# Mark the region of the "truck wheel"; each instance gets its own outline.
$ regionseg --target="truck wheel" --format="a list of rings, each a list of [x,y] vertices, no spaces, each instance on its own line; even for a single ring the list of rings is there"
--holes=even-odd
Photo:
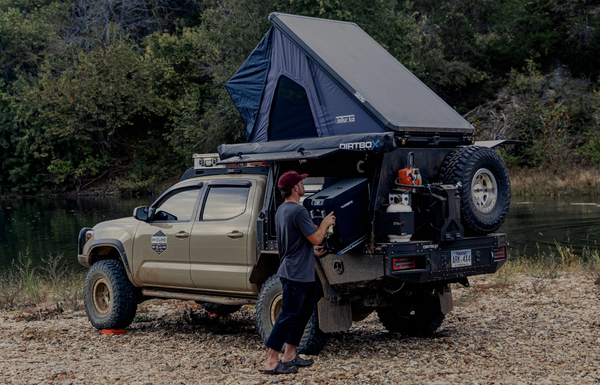
[[[259,293],[256,305],[256,315],[257,327],[262,339],[266,343],[275,322],[281,310],[281,304],[283,291],[281,281],[277,275],[273,275],[264,283]],[[326,344],[330,336],[319,329],[318,323],[317,304],[322,295],[318,292],[315,301],[313,314],[308,322],[301,341],[297,349],[299,353],[311,355],[318,354]]]
[[[461,220],[467,235],[484,235],[498,230],[503,223],[509,210],[511,195],[509,174],[504,163],[498,154],[493,149],[477,146],[469,146],[453,151],[445,160],[440,170],[440,178],[443,183],[456,185],[459,181],[461,185],[459,190],[461,205]]]
[[[85,309],[88,317],[93,326],[98,329],[122,329],[127,327],[133,320],[135,316],[137,308],[137,293],[134,286],[131,283],[128,278],[123,265],[120,260],[101,260],[91,266],[87,274],[84,286],[84,299]]]
[[[441,311],[438,297],[426,294],[409,300],[396,303],[390,306],[376,309],[380,320],[386,329],[391,332],[397,332],[409,336],[429,337],[441,326],[446,316]]]
[[[241,308],[241,305],[228,305],[212,303],[208,303],[200,303],[203,309],[210,313],[216,314],[218,316],[225,316],[233,313],[237,311]]]

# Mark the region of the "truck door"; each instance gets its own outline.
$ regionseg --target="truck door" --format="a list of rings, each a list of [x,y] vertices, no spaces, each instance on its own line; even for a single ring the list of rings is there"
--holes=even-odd
[[[190,275],[190,235],[193,225],[193,220],[197,211],[198,199],[201,190],[199,185],[179,189],[164,197],[155,208],[155,212],[152,222],[141,222],[136,233],[133,249],[133,262],[136,279],[145,285],[152,286],[188,288],[194,288]]]
[[[201,205],[200,210],[199,220],[195,222],[192,230],[190,247],[191,275],[193,282],[197,288],[212,291],[246,292],[248,288],[248,275],[249,271],[248,252],[250,246],[256,248],[256,238],[251,236],[252,203],[256,192],[252,187],[252,182],[237,180],[216,180],[209,183],[206,196]]]

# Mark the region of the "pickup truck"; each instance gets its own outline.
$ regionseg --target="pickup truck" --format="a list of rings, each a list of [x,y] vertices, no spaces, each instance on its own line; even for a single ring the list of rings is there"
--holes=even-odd
[[[320,291],[312,317],[306,328],[299,351],[316,355],[325,345],[330,333],[348,330],[352,324],[375,312],[387,330],[407,335],[428,336],[435,332],[453,307],[451,282],[469,286],[468,277],[496,272],[507,260],[505,234],[495,233],[506,218],[510,201],[510,183],[506,166],[492,148],[471,144],[471,138],[451,138],[424,145],[414,136],[409,140],[392,132],[384,133],[219,146],[219,154],[194,155],[194,166],[186,171],[180,181],[165,192],[148,207],[136,207],[132,217],[103,222],[80,231],[78,261],[88,269],[84,292],[85,308],[91,324],[98,329],[126,328],[133,321],[139,302],[152,298],[193,300],[222,315],[237,311],[242,305],[255,304],[257,329],[263,339],[267,339],[281,308],[282,287],[276,275],[279,263],[274,222],[275,211],[283,201],[276,186],[279,175],[291,169],[307,174],[304,203],[318,225],[324,213],[318,206],[334,211],[338,220],[333,234],[327,241],[329,254],[316,260],[315,265]],[[348,181],[352,181],[353,190],[346,195],[334,195]]]

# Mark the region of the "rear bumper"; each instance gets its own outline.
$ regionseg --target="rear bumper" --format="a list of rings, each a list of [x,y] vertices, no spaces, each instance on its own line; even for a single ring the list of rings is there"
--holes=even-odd
[[[382,245],[384,251],[385,269],[385,275],[416,284],[434,282],[443,282],[447,283],[458,282],[470,276],[495,273],[507,260],[506,251],[506,234],[491,234],[486,236],[466,238],[452,242],[442,242],[438,243],[426,242],[395,243]],[[453,251],[470,251],[471,261],[470,266],[458,267],[452,267],[451,256]],[[414,258],[415,267],[410,269],[394,271],[392,267],[395,258]],[[505,247],[504,258],[495,258],[493,251]]]
[[[362,284],[366,282],[380,281],[385,278],[392,278],[416,284],[432,283],[449,283],[461,281],[470,276],[495,273],[506,261],[506,257],[502,259],[494,258],[493,250],[507,246],[505,234],[491,234],[486,236],[466,238],[451,242],[412,241],[405,243],[382,243],[376,244],[376,252],[372,254],[345,254],[339,255],[331,254],[319,259],[330,285],[339,285],[353,283]],[[471,261],[469,266],[452,268],[451,257],[453,251],[470,251]],[[405,270],[393,271],[392,265],[394,258],[409,258],[414,259],[414,267]]]

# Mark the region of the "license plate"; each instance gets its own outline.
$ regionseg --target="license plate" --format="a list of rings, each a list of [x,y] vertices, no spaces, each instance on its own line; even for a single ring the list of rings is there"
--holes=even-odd
[[[459,250],[457,251],[452,251],[451,254],[451,267],[454,268],[460,267],[471,266],[472,265],[471,250]]]

